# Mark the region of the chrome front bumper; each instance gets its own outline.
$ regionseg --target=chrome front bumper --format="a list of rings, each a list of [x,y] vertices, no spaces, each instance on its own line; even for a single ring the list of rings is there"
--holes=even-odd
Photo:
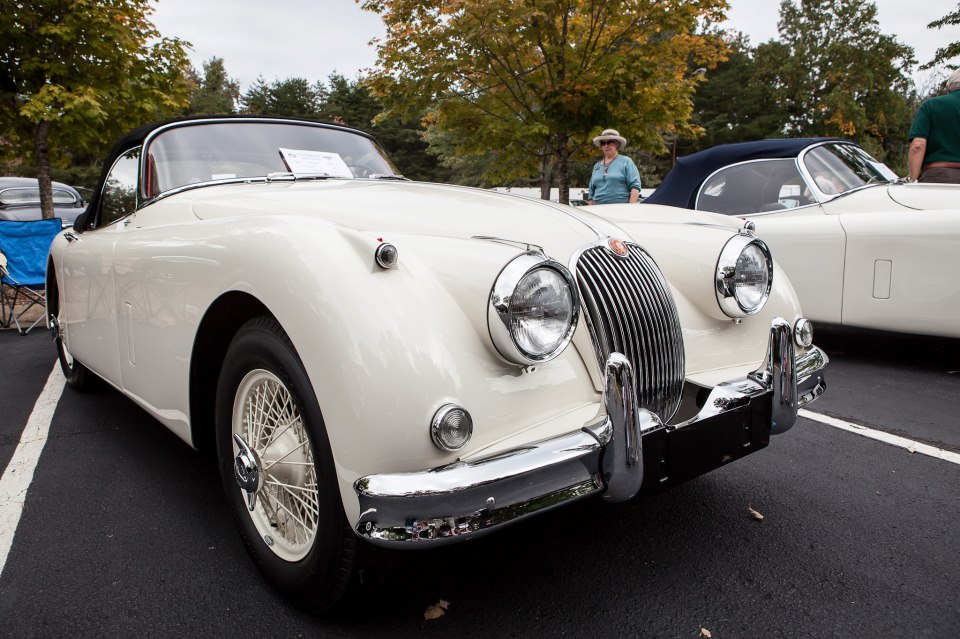
[[[606,361],[604,411],[580,430],[514,449],[476,462],[460,462],[420,472],[379,474],[363,477],[355,482],[361,513],[354,527],[357,534],[377,544],[407,547],[403,542],[444,542],[480,535],[528,516],[596,493],[613,502],[629,500],[642,490],[654,490],[689,479],[768,445],[769,435],[785,432],[795,423],[798,409],[821,395],[824,389],[823,370],[829,359],[817,346],[796,358],[790,323],[778,318],[772,322],[767,359],[758,372],[713,388],[697,415],[679,424],[666,425],[654,414],[636,405],[633,370],[626,358],[615,352]]]

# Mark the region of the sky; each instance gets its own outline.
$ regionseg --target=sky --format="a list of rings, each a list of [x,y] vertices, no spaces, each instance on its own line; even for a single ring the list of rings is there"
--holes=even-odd
[[[326,79],[335,71],[351,80],[376,65],[376,51],[369,41],[386,33],[378,14],[361,10],[355,0],[281,0],[265,5],[262,0],[156,0],[152,20],[163,36],[180,38],[191,43],[190,60],[199,72],[203,62],[215,56],[223,58],[227,73],[240,82],[243,92],[261,75],[267,82],[301,76],[312,82]],[[921,64],[930,60],[936,51],[958,37],[954,27],[927,30],[926,25],[957,9],[957,0],[873,0],[878,8],[878,22],[883,33],[896,36],[899,41],[914,48],[916,58]],[[723,26],[747,33],[753,46],[778,36],[779,1],[775,0],[729,0],[728,23]],[[933,72],[914,72],[913,78],[921,87]]]

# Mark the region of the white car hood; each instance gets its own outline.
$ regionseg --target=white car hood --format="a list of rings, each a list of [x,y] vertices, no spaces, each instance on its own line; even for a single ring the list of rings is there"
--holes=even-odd
[[[408,233],[466,238],[486,236],[539,245],[560,244],[556,249],[567,251],[603,235],[626,236],[623,232],[605,220],[570,207],[484,190],[444,185],[393,181],[325,180],[263,184],[236,184],[204,187],[178,194],[175,198],[190,198],[193,214],[204,220],[263,214],[309,216],[321,221],[383,236]]]

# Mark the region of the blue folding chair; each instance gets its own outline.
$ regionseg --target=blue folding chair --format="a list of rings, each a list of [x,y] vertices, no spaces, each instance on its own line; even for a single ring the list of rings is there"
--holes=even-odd
[[[21,335],[25,335],[44,319],[44,312],[26,328],[21,327],[21,319],[33,306],[45,304],[45,275],[48,251],[53,239],[62,229],[61,218],[52,218],[33,221],[0,221],[0,251],[6,258],[6,266],[0,269],[0,307],[2,311],[0,326],[9,327],[11,323],[15,324]]]

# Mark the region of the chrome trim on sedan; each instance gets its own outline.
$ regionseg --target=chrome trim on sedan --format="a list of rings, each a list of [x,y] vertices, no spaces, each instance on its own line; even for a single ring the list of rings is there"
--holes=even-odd
[[[631,499],[644,485],[645,472],[643,439],[679,435],[708,431],[728,420],[725,432],[755,431],[757,420],[770,419],[770,433],[787,431],[796,420],[798,407],[818,397],[824,387],[822,371],[828,360],[817,346],[797,355],[793,347],[791,326],[779,317],[772,322],[767,358],[759,371],[744,378],[720,384],[711,391],[697,415],[678,425],[665,425],[655,414],[638,407],[633,385],[634,371],[625,356],[615,352],[606,359],[604,400],[599,415],[582,429],[509,450],[478,461],[455,463],[418,472],[374,474],[358,479],[354,485],[361,513],[353,528],[358,535],[380,546],[423,547],[477,536],[537,513],[601,492],[610,502]],[[745,441],[740,456],[767,444]],[[730,460],[725,458],[709,463],[711,468]]]

